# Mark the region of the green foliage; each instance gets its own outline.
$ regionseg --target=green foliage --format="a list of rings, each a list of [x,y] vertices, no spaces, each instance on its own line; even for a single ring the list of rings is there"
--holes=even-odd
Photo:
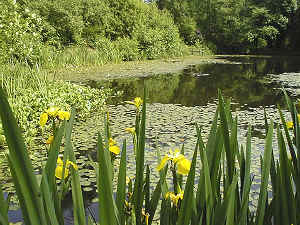
[[[41,17],[37,14],[27,9],[25,10],[22,9],[19,4],[12,0],[4,0],[0,2],[1,13],[0,18],[0,63],[6,62],[12,60],[16,60],[21,62],[25,62],[29,64],[33,64],[37,62],[39,58],[41,53],[42,45],[41,35],[42,27],[42,21]]]
[[[72,0],[53,1],[41,0],[33,1],[27,0],[21,1],[5,0],[0,3],[3,12],[0,17],[0,62],[6,63],[12,60],[31,65],[40,64],[48,67],[63,66],[63,63],[75,65],[98,64],[123,61],[135,60],[143,58],[150,59],[172,56],[182,56],[185,52],[185,46],[179,36],[178,29],[169,13],[158,9],[155,4],[145,3],[139,0],[129,0],[123,1],[117,0],[107,1],[88,0],[90,1]],[[195,39],[190,35],[195,26],[195,22],[185,16],[182,26],[190,42]]]
[[[76,0],[68,1],[70,0],[54,1],[50,1],[39,0],[35,1],[26,1],[23,7],[27,7],[36,12],[42,17],[44,22],[46,25],[42,33],[43,39],[45,42],[58,47],[66,45],[71,44],[81,43],[82,39],[81,35],[83,31],[84,25],[82,18],[81,4],[79,4],[80,1]]]
[[[299,197],[300,183],[299,170],[300,132],[297,109],[285,93],[287,103],[293,119],[293,130],[290,135],[281,112],[280,113],[288,145],[286,144],[279,126],[277,128],[277,137],[279,152],[279,160],[275,160],[273,153],[273,122],[269,125],[266,118],[267,136],[265,142],[264,154],[261,158],[262,173],[258,204],[255,212],[250,211],[249,200],[252,178],[250,173],[251,161],[251,129],[249,129],[246,146],[246,154],[237,139],[237,118],[233,119],[230,109],[230,102],[224,100],[219,92],[219,102],[208,138],[208,142],[204,143],[201,136],[201,130],[197,127],[197,142],[192,162],[189,168],[187,181],[173,182],[174,193],[168,192],[167,172],[169,167],[164,164],[160,174],[160,179],[151,195],[150,192],[150,173],[149,166],[145,167],[144,160],[145,149],[146,99],[144,94],[142,111],[136,104],[136,124],[135,145],[136,171],[133,190],[131,180],[126,188],[126,142],[124,142],[118,179],[117,198],[113,196],[112,182],[114,177],[113,162],[115,158],[109,150],[111,134],[109,128],[109,121],[105,120],[105,131],[104,141],[99,133],[98,138],[98,162],[90,162],[96,169],[99,203],[100,224],[133,225],[146,225],[151,223],[161,195],[161,212],[160,220],[163,225],[225,224],[256,225],[299,224],[300,217],[297,213],[300,205]],[[61,212],[61,203],[65,190],[69,190],[68,182],[71,178],[75,224],[86,224],[85,213],[77,168],[73,166],[71,170],[71,176],[64,178],[58,188],[55,179],[57,158],[63,137],[65,141],[64,160],[64,171],[68,163],[76,161],[72,147],[71,138],[72,123],[74,122],[74,109],[70,121],[60,121],[54,134],[54,140],[50,147],[48,159],[43,169],[41,185],[38,185],[22,136],[4,93],[0,88],[0,101],[1,109],[0,114],[9,149],[9,165],[25,222],[29,224],[40,224],[44,225],[57,224],[63,224],[63,218]],[[178,153],[165,156],[170,163],[173,180],[179,180],[180,176],[175,170],[183,156]],[[8,203],[4,199],[0,190],[0,201],[2,205],[0,212],[0,220],[1,224],[7,225],[7,210]],[[200,174],[197,187],[194,187],[198,152],[200,153],[201,165]],[[272,199],[268,199],[268,191],[272,191]],[[286,146],[288,146],[291,156],[291,160],[288,156]],[[268,189],[270,177],[272,189]],[[147,167],[146,177],[143,175]],[[180,154],[184,153],[183,147]]]
[[[63,81],[57,80],[50,81],[46,76],[45,72],[39,72],[30,68],[17,65],[15,66],[6,66],[0,67],[0,87],[4,88],[8,96],[9,101],[23,132],[27,143],[31,143],[40,130],[37,127],[39,123],[39,117],[42,111],[52,105],[58,106],[66,110],[70,110],[72,106],[77,112],[77,120],[83,120],[96,111],[102,111],[105,101],[110,94],[109,89],[98,90],[100,89],[91,89],[86,87]]]
[[[139,45],[138,41],[134,39],[124,38],[120,38],[113,42],[114,48],[117,49],[121,58],[121,61],[130,61],[137,60],[140,58],[139,49]]]
[[[296,17],[295,13],[298,8],[296,0],[278,0],[273,1],[269,0],[262,1],[252,0],[248,1],[242,0],[235,1],[229,0],[188,1],[178,0],[171,1],[165,0],[156,0],[157,4],[160,9],[168,9],[174,18],[175,24],[178,26],[180,33],[186,44],[192,44],[199,39],[204,38],[206,42],[213,42],[217,47],[218,51],[225,51],[231,53],[257,51],[261,51],[270,48],[277,48],[281,47],[284,40],[289,23],[294,22]],[[198,36],[195,35],[197,31]]]

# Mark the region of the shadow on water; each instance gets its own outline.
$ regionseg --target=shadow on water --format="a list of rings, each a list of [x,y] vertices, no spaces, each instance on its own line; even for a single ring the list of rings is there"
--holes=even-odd
[[[217,90],[220,89],[225,97],[229,97],[239,107],[248,107],[267,106],[279,104],[283,104],[283,98],[282,91],[278,89],[280,84],[273,82],[268,79],[268,74],[279,74],[285,72],[295,72],[300,71],[300,66],[295,58],[290,59],[278,57],[266,58],[238,57],[225,58],[232,62],[228,64],[222,63],[191,65],[179,73],[171,74],[154,75],[147,77],[126,79],[122,78],[106,81],[88,81],[87,85],[94,88],[107,87],[111,88],[116,91],[123,91],[123,96],[112,99],[112,104],[117,104],[125,100],[131,99],[137,96],[142,96],[143,88],[145,84],[148,89],[148,102],[152,103],[179,104],[185,106],[203,106],[214,101],[217,97]]]

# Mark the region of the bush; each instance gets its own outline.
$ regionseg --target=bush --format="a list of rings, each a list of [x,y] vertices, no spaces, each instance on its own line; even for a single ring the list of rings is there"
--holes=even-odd
[[[136,60],[140,58],[140,54],[138,46],[138,41],[134,39],[124,38],[120,38],[113,42],[113,43],[115,47],[119,53],[122,61],[131,61]]]
[[[68,110],[72,107],[76,109],[77,113],[77,120],[83,120],[88,118],[91,113],[102,110],[106,100],[110,94],[109,89],[94,89],[59,80],[50,81],[47,76],[47,73],[42,72],[19,65],[20,66],[6,66],[0,67],[0,86],[5,90],[12,108],[16,116],[20,126],[25,133],[24,134],[27,143],[31,143],[38,132],[39,116],[42,110],[49,107],[50,105],[54,105],[66,110]]]
[[[21,62],[25,62],[31,65],[38,62],[40,55],[42,47],[43,49],[40,33],[42,29],[42,20],[39,15],[27,9],[23,11],[21,7],[17,3],[12,0],[4,0],[0,2],[1,13],[0,16],[0,62],[17,61]]]
[[[98,52],[98,55],[99,53],[101,59],[105,62],[115,61],[116,62],[121,60],[120,54],[118,49],[116,49],[113,43],[108,38],[102,37],[100,37],[95,41],[94,46]]]

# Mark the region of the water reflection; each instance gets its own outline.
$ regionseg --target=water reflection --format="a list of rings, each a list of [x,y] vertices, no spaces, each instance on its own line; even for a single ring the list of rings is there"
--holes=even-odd
[[[117,91],[123,90],[123,96],[113,99],[115,106],[111,106],[111,124],[114,131],[124,131],[124,128],[133,126],[134,110],[129,110],[124,106],[118,104],[125,100],[130,100],[137,96],[142,96],[145,83],[148,89],[148,103],[164,103],[149,105],[148,110],[151,116],[148,120],[147,129],[147,142],[152,150],[156,148],[151,145],[159,144],[162,149],[180,146],[184,142],[187,155],[191,158],[196,140],[194,133],[194,123],[196,122],[203,126],[203,134],[207,135],[216,107],[217,90],[221,89],[224,96],[231,98],[238,112],[239,122],[239,139],[243,144],[247,133],[248,124],[252,123],[253,150],[252,161],[258,163],[253,163],[253,174],[257,175],[252,187],[254,191],[259,188],[259,179],[260,169],[259,165],[260,155],[263,150],[265,137],[264,118],[262,106],[266,106],[268,115],[272,115],[272,119],[279,121],[278,115],[274,117],[276,110],[274,105],[283,103],[282,92],[274,88],[280,87],[279,83],[268,80],[268,74],[278,74],[300,71],[299,58],[289,58],[275,57],[269,58],[237,57],[225,58],[233,64],[216,64],[194,65],[188,67],[179,73],[158,75],[142,78],[119,79],[99,82],[89,80],[88,85],[95,88],[99,88],[103,86],[109,87]],[[91,201],[96,195],[95,191],[84,192],[86,212],[97,220],[98,216],[98,204]],[[70,196],[64,200],[63,206],[66,224],[73,224],[72,200]],[[82,128],[78,129],[93,138],[96,131],[94,118],[89,123],[85,122],[85,130]],[[144,158],[148,164],[155,165],[155,151],[148,151]],[[83,157],[90,147],[86,146],[86,137],[82,143],[77,142],[74,147],[78,150],[86,149],[79,157]],[[20,210],[11,212],[10,222],[21,218]],[[119,142],[127,137],[121,132],[114,137]],[[134,160],[129,160],[127,165],[131,168],[135,168]],[[255,202],[258,196],[255,192],[251,198]],[[92,181],[86,174],[80,178]],[[154,171],[152,176],[159,176]],[[132,149],[128,151],[130,156]]]
[[[273,88],[280,88],[279,84],[268,80],[268,74],[279,74],[285,72],[296,72],[300,71],[300,65],[296,62],[298,58],[287,58],[275,57],[269,58],[237,57],[225,58],[231,60],[233,64],[209,64],[191,65],[179,73],[156,75],[148,77],[124,79],[121,78],[107,81],[89,81],[88,85],[95,88],[105,87],[109,87],[117,91],[123,90],[123,96],[113,99],[112,103],[117,104],[125,100],[131,99],[136,96],[142,96],[144,84],[148,89],[148,103],[179,104],[185,106],[203,106],[214,101],[217,97],[218,89],[222,90],[224,96],[230,98],[236,103],[238,107],[246,107],[269,106],[283,103],[282,91]]]

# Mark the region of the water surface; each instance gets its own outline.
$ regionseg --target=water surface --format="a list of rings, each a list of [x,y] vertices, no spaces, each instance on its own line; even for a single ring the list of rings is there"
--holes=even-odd
[[[297,99],[300,88],[300,57],[222,57],[229,63],[214,63],[191,65],[178,73],[154,75],[136,78],[123,78],[99,81],[90,80],[84,84],[93,88],[110,87],[117,92],[122,91],[123,95],[110,99],[109,107],[112,136],[121,144],[124,139],[128,139],[128,176],[134,175],[135,165],[132,149],[131,136],[124,131],[125,128],[134,126],[135,110],[133,106],[124,103],[125,100],[131,100],[137,96],[142,96],[144,87],[147,86],[147,104],[146,143],[145,161],[150,167],[153,184],[159,177],[155,168],[157,164],[156,153],[158,147],[163,154],[170,149],[180,148],[185,144],[185,153],[188,158],[192,157],[196,142],[195,123],[199,124],[203,129],[202,137],[206,139],[217,105],[217,94],[220,89],[225,98],[230,98],[232,103],[233,115],[239,117],[238,130],[238,138],[241,144],[245,143],[248,125],[252,125],[252,172],[254,179],[251,196],[253,207],[258,198],[260,178],[260,165],[259,160],[264,148],[265,129],[264,124],[263,108],[265,108],[269,118],[279,124],[279,118],[276,106],[278,104],[284,107],[283,93],[280,89],[283,85],[292,97]],[[89,154],[95,158],[97,132],[102,129],[102,115],[95,115],[83,123],[75,123],[73,138],[77,160],[80,170],[81,182],[85,196],[86,210],[95,209],[95,175],[86,161]],[[45,158],[38,155],[35,169],[38,174]],[[67,215],[72,215],[71,206],[66,203],[65,210]],[[276,157],[278,154],[276,148],[276,139],[273,143]],[[7,185],[7,191],[11,190],[11,186]],[[199,167],[196,173],[199,174]],[[288,113],[284,111],[287,117]]]

